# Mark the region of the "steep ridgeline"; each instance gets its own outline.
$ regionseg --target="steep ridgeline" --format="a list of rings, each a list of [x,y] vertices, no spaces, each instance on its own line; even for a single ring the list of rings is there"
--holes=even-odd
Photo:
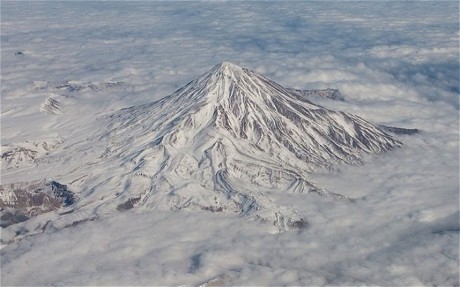
[[[280,230],[300,227],[304,224],[302,218],[294,209],[278,206],[266,195],[271,192],[290,193],[312,193],[341,197],[336,194],[331,194],[307,180],[309,171],[322,168],[331,169],[334,165],[342,163],[353,164],[360,163],[363,154],[382,153],[402,144],[374,125],[354,115],[329,110],[311,103],[289,90],[252,71],[224,61],[177,91],[157,102],[124,109],[109,117],[108,134],[102,137],[111,143],[102,156],[102,159],[120,161],[127,171],[122,177],[117,197],[112,200],[122,210],[140,206],[147,208],[176,209],[188,208],[207,210],[215,212],[234,212],[274,223]]]
[[[330,88],[318,90],[317,89],[313,90],[303,90],[293,89],[289,88],[288,91],[298,95],[307,99],[312,99],[312,100],[319,97],[325,99],[344,101],[345,99],[339,90]]]

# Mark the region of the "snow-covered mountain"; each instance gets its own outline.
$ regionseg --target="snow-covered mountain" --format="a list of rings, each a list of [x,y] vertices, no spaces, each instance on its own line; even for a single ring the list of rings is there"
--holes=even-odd
[[[290,90],[252,71],[224,61],[177,91],[157,102],[123,109],[107,118],[107,133],[98,137],[98,141],[107,141],[108,146],[99,159],[107,166],[123,167],[123,172],[116,176],[112,174],[92,184],[98,185],[87,194],[99,197],[98,190],[110,184],[116,185],[115,192],[105,197],[105,208],[124,210],[139,206],[146,208],[173,209],[197,209],[215,212],[231,212],[272,222],[280,229],[300,227],[303,223],[301,215],[291,208],[279,206],[267,195],[271,192],[286,193],[311,193],[341,197],[341,195],[329,193],[308,180],[308,173],[316,169],[331,169],[338,164],[345,163],[352,164],[361,163],[364,154],[385,152],[402,144],[374,125],[354,115],[329,110],[311,103]]]
[[[197,286],[328,286],[333,285],[460,286],[459,165],[459,23],[457,2],[411,1],[366,2],[280,1],[275,5],[260,1],[181,2],[161,1],[104,1],[59,1],[1,1],[0,205],[0,286],[192,285]],[[195,92],[203,107],[186,98],[195,96],[187,90],[156,103],[214,67],[223,58],[261,74],[283,86],[276,91],[259,77],[248,76],[269,101],[274,98],[301,120],[292,120],[254,95],[243,81],[228,80],[257,104],[253,107],[234,100],[235,106],[246,110],[238,114],[226,106],[231,92],[221,93],[218,101],[210,93]],[[344,124],[350,113],[364,119],[377,144],[383,144],[381,131],[405,144],[382,154],[371,150],[357,137],[354,126]],[[187,87],[213,89],[212,72]],[[52,191],[59,184],[75,194],[72,204]],[[341,138],[329,137],[326,127],[342,137],[348,136],[361,146],[354,147]],[[204,115],[190,114],[195,126],[183,127],[188,108]],[[187,136],[183,142],[172,143],[174,130]],[[254,200],[254,207],[244,214],[244,197]],[[254,140],[257,123],[263,137],[258,143]],[[291,102],[306,108],[310,114],[299,112]],[[243,117],[247,112],[247,129],[242,137]],[[213,118],[213,109],[222,104],[222,111]],[[311,159],[298,159],[296,153],[309,155]],[[281,128],[268,126],[272,117]],[[231,130],[223,128],[224,113]],[[277,233],[286,227],[303,229]],[[220,150],[210,148],[220,139]],[[247,81],[247,72],[235,75]],[[309,144],[310,136],[318,142]],[[362,137],[374,143],[367,134]]]
[[[257,73],[224,61],[167,97],[152,103],[126,108],[97,120],[97,129],[81,138],[68,141],[54,153],[43,158],[37,163],[47,176],[69,185],[78,194],[79,200],[71,207],[83,212],[72,212],[72,219],[85,220],[86,213],[94,216],[132,209],[178,210],[183,209],[233,213],[274,224],[278,230],[301,228],[305,224],[303,216],[293,208],[278,204],[274,198],[290,193],[307,193],[338,198],[345,197],[325,190],[309,180],[309,173],[321,169],[333,169],[339,164],[361,164],[364,155],[384,152],[403,144],[376,126],[354,115],[330,110],[314,104],[294,90],[285,88]],[[18,153],[8,152],[11,163]],[[66,226],[73,222],[62,222]]]
[[[47,97],[44,102],[40,105],[40,111],[41,111],[47,114],[54,114],[56,115],[63,114],[63,110],[64,110],[62,105],[56,97],[49,96],[51,97]]]
[[[62,143],[62,139],[45,139],[47,140],[27,141],[23,142],[14,144],[7,144],[1,146],[1,154],[0,158],[1,164],[2,169],[6,170],[23,167],[30,166],[34,164],[38,160],[54,150]]]

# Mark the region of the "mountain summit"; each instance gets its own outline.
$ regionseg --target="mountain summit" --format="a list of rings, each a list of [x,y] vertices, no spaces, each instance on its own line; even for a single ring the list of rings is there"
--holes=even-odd
[[[215,70],[217,70],[223,74],[227,75],[228,76],[232,76],[239,73],[243,73],[244,72],[242,68],[230,62],[224,61],[222,62],[221,62],[214,67]]]
[[[267,194],[272,192],[285,193],[313,193],[340,197],[316,186],[308,180],[308,173],[316,169],[330,169],[340,163],[360,163],[364,154],[385,152],[402,144],[372,124],[354,115],[329,110],[313,104],[287,89],[257,73],[228,62],[222,62],[172,94],[156,102],[124,109],[108,117],[108,133],[99,139],[108,140],[108,147],[101,157],[105,163],[113,163],[124,168],[124,172],[115,179],[113,175],[101,181],[99,187],[111,182],[117,182],[118,190],[116,195],[107,197],[103,205],[108,208],[126,209],[135,207],[169,209],[197,209],[218,212],[231,212],[272,222],[281,230],[302,226],[302,217],[293,209],[277,205]]]

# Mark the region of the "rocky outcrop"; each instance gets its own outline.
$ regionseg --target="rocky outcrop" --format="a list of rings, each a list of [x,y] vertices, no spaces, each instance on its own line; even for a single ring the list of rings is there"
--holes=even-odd
[[[41,180],[41,181],[17,183],[13,184],[0,185],[0,226],[5,227],[23,221],[40,214],[50,212],[58,209],[64,206],[69,206],[75,203],[76,199],[74,193],[68,190],[67,186],[54,181]]]

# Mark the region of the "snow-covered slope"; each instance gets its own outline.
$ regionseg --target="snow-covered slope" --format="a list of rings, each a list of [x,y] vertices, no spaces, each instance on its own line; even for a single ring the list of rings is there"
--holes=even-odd
[[[50,152],[54,150],[62,143],[62,139],[48,139],[29,142],[31,141],[27,141],[19,143],[3,145],[1,147],[1,157],[0,157],[2,169],[6,170],[23,167],[30,166],[34,164],[38,160]]]
[[[108,146],[99,160],[108,166],[124,167],[121,174],[98,179],[88,193],[91,203],[109,184],[116,185],[115,192],[106,196],[103,205],[109,209],[124,209],[138,206],[163,209],[198,209],[216,212],[232,212],[274,223],[279,229],[296,228],[303,225],[302,216],[289,207],[278,206],[268,195],[272,192],[312,193],[342,197],[316,186],[308,180],[308,173],[316,169],[330,169],[341,163],[360,163],[364,154],[385,152],[402,144],[375,126],[356,116],[347,113],[331,111],[311,103],[272,81],[254,72],[224,61],[177,91],[157,102],[124,109],[106,118],[108,133],[98,137],[98,141],[107,141]]]
[[[44,102],[40,105],[40,111],[41,111],[47,114],[63,114],[63,111],[64,109],[62,105],[56,97],[51,97],[51,96],[47,98],[46,98]]]

